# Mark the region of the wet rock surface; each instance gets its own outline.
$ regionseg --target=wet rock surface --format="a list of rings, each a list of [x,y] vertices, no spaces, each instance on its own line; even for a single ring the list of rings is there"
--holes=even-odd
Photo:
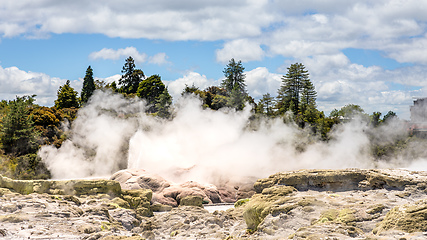
[[[0,184],[0,238],[5,239],[427,239],[427,173],[402,170],[371,170],[347,169],[345,170],[306,170],[278,173],[264,179],[259,179],[254,185],[257,193],[248,200],[241,200],[228,210],[220,211],[209,211],[199,205],[203,198],[197,194],[185,196],[182,204],[176,208],[153,201],[155,195],[152,190],[142,189],[111,191],[103,190],[81,192],[86,194],[53,194],[52,192],[62,193],[60,189],[51,188],[43,192],[34,192],[27,194],[18,193],[14,184],[24,184],[8,180],[7,186]],[[68,185],[67,189],[74,189],[74,185]],[[24,183],[33,186],[34,183]]]

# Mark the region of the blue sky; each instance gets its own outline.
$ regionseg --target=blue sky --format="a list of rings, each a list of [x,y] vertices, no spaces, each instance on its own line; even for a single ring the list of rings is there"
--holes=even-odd
[[[427,14],[427,2],[411,0],[403,2],[398,0],[356,1],[327,0],[279,1],[271,0],[205,1],[187,0],[178,2],[170,0],[129,1],[125,5],[112,0],[100,1],[14,1],[0,0],[0,99],[12,99],[19,95],[37,94],[37,104],[51,106],[56,98],[56,90],[69,79],[76,90],[80,91],[86,68],[91,64],[96,78],[111,81],[118,79],[126,57],[131,55],[135,58],[137,67],[142,69],[146,75],[160,74],[176,100],[185,84],[194,84],[201,88],[219,84],[223,76],[222,71],[230,58],[240,59],[244,64],[249,94],[256,99],[268,92],[275,97],[280,84],[280,79],[291,63],[300,62],[305,65],[318,93],[317,107],[326,113],[350,103],[359,105],[368,113],[379,111],[385,114],[391,109],[402,118],[409,119],[409,110],[413,97],[427,97]]]

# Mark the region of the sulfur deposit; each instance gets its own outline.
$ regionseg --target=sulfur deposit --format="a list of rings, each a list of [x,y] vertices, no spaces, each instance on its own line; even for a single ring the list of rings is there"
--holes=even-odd
[[[251,198],[239,198],[234,207],[224,211],[208,211],[205,202],[214,202],[203,190],[209,189],[218,195],[215,201],[223,202],[221,193],[216,186],[195,183],[184,185],[182,197],[169,199],[173,204],[168,205],[160,202],[171,191],[164,191],[172,186],[170,182],[145,172],[141,174],[120,174],[122,182],[110,180],[29,181],[19,181],[0,177],[0,236],[4,239],[172,239],[427,239],[427,172],[418,172],[395,169],[372,170],[356,169],[343,170],[304,170],[278,173],[266,178],[258,180],[253,184]],[[125,190],[124,185],[133,186]]]

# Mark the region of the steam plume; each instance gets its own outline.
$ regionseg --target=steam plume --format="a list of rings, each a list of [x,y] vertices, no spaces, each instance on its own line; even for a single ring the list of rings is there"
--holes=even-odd
[[[330,169],[356,167],[361,168],[390,167],[406,167],[427,166],[424,161],[418,159],[417,165],[407,161],[397,160],[389,162],[378,162],[373,160],[368,151],[370,142],[366,132],[371,130],[361,121],[354,121],[338,126],[333,132],[333,138],[330,142],[313,141],[304,131],[297,128],[292,124],[284,124],[281,119],[261,120],[258,129],[254,130],[247,124],[251,113],[249,109],[240,112],[228,111],[214,111],[202,108],[199,100],[195,98],[181,98],[175,106],[175,117],[172,121],[161,120],[144,114],[145,105],[143,101],[123,99],[120,95],[101,91],[97,91],[86,107],[79,110],[78,117],[73,123],[69,133],[70,138],[58,149],[51,146],[44,146],[39,153],[51,172],[54,178],[73,178],[93,176],[108,176],[119,169],[128,168],[141,168],[176,181],[192,180],[212,183],[220,179],[234,177],[264,177],[275,172],[309,168],[326,168]],[[383,125],[378,134],[382,133],[381,139],[394,138],[402,133],[405,129],[394,126]],[[304,151],[297,150],[299,145],[304,146]]]

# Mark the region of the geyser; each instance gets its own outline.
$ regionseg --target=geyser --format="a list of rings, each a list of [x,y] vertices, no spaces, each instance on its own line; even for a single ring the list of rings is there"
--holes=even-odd
[[[57,149],[52,146],[43,146],[39,153],[54,178],[71,178],[110,175],[119,169],[128,168],[140,168],[160,175],[173,181],[185,181],[190,180],[214,183],[218,180],[251,176],[256,177],[264,177],[280,171],[320,168],[324,169],[392,167],[409,167],[412,161],[394,161],[382,162],[374,161],[369,152],[370,141],[366,132],[371,131],[366,123],[358,119],[345,124],[337,125],[332,134],[332,140],[325,142],[315,140],[304,130],[299,129],[293,124],[284,124],[281,118],[261,120],[255,129],[249,125],[250,108],[237,112],[227,109],[216,111],[202,108],[200,100],[194,97],[180,98],[175,105],[173,120],[162,120],[144,113],[145,102],[134,99],[125,99],[120,95],[102,91],[97,91],[86,106],[80,109],[77,118],[72,124],[69,134],[69,140],[65,141],[61,148]],[[381,139],[394,138],[400,134],[399,128],[391,125],[390,129],[379,129],[382,135]],[[421,166],[424,160],[417,158],[417,163]],[[303,150],[297,146],[305,146]]]

